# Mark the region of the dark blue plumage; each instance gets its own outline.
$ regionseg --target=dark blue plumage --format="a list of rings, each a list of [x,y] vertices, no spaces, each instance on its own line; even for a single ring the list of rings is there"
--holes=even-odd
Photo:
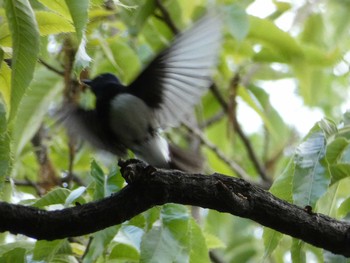
[[[89,86],[96,97],[96,107],[92,110],[85,110],[79,107],[73,107],[66,121],[68,129],[90,142],[93,146],[113,153],[119,156],[125,155],[128,148],[132,150],[137,156],[152,165],[158,167],[176,167],[189,170],[186,166],[191,164],[190,155],[173,146],[169,146],[165,139],[160,136],[160,130],[178,125],[192,109],[211,84],[211,76],[217,60],[220,45],[221,31],[221,23],[218,16],[210,14],[201,19],[188,30],[176,36],[171,45],[160,53],[129,86],[124,86],[117,77],[110,73],[101,74],[93,79],[83,81]],[[193,159],[193,164],[197,163]]]

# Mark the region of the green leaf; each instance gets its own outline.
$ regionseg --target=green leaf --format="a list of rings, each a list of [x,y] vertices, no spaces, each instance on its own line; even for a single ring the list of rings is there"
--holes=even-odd
[[[339,207],[337,212],[337,216],[340,218],[344,218],[349,214],[350,210],[350,197],[349,197],[343,201]]]
[[[20,263],[24,263],[28,261],[25,261],[25,256],[26,250],[23,248],[16,248],[3,254],[0,258],[0,262],[12,263],[13,262]]]
[[[206,263],[204,262],[210,263],[211,261],[209,257],[209,252],[206,241],[203,234],[201,229],[194,219],[192,217],[190,220],[190,235],[189,237],[191,241],[190,248],[190,261],[188,262],[195,263]]]
[[[120,38],[114,38],[107,42],[110,44],[106,45],[101,42],[104,52],[110,63],[115,69],[112,71],[116,71],[117,75],[123,83],[129,84],[136,76],[140,72],[141,68],[141,64],[137,55],[134,50],[130,46],[130,45]],[[96,72],[93,73],[97,74],[104,72],[103,66],[102,68],[98,68]]]
[[[295,172],[293,184],[293,195],[294,203],[302,207],[309,205],[314,208],[316,202],[326,191],[330,182],[330,178],[328,166],[325,160],[326,146],[326,138],[325,131],[321,129],[322,124],[319,121],[312,129],[303,141],[297,148],[294,160],[295,160]]]
[[[293,178],[295,170],[295,165],[292,159],[291,159],[283,173],[276,179],[270,189],[270,191],[273,195],[289,202],[292,202],[293,200],[292,194]],[[276,248],[283,236],[283,234],[275,230],[265,227],[264,230],[263,237],[265,249],[264,258],[267,259],[272,253]]]
[[[71,192],[66,199],[64,206],[67,207],[73,203],[74,202],[79,202],[79,204],[84,204],[85,202],[85,201],[82,197],[83,193],[87,192],[86,191],[86,187],[82,186],[75,189],[72,191]]]
[[[5,178],[10,172],[10,168],[12,163],[11,152],[11,141],[8,132],[7,132],[0,134],[0,186],[1,186]]]
[[[340,164],[335,164],[330,166],[330,170],[332,178],[331,183],[332,184],[333,184],[345,178],[350,176],[350,163],[338,163]]]
[[[97,258],[103,254],[107,247],[107,246],[112,240],[117,233],[120,227],[121,226],[113,226],[108,228],[107,228],[96,233],[92,235],[92,241],[91,243],[88,251],[84,258],[83,263],[85,263],[96,262]]]
[[[249,20],[247,15],[244,9],[242,8],[237,4],[233,4],[229,6],[225,8],[225,9],[227,20],[226,26],[228,26],[229,31],[233,37],[239,41],[242,41],[247,35],[249,31]]]
[[[305,252],[303,248],[304,246],[304,242],[298,239],[293,238],[292,243],[291,253],[292,255],[292,261],[295,262],[302,263],[306,263],[306,257]]]
[[[120,243],[117,243],[113,248],[109,256],[109,260],[122,260],[125,262],[139,262],[140,257],[139,252],[138,250],[133,247],[132,246]]]
[[[89,0],[83,0],[75,1],[65,0],[65,2],[68,8],[76,30],[76,32],[79,42],[83,39],[85,29],[88,19]]]
[[[141,248],[140,249],[141,243],[141,238],[143,237],[144,233],[143,229],[132,225],[123,225],[118,233],[118,234],[114,239],[116,242],[130,246],[134,248],[139,252],[140,252]]]
[[[11,87],[11,102],[10,121],[16,116],[18,106],[24,94],[32,79],[39,50],[40,41],[38,28],[33,11],[28,1],[29,0],[23,0],[11,1],[5,1],[5,9],[11,33],[13,44],[12,70]]]
[[[37,22],[38,22],[40,34],[44,36],[52,34],[56,34],[66,32],[74,32],[74,28],[70,21],[55,13],[43,11],[37,11],[35,14]]]
[[[98,200],[103,198],[106,197],[106,187],[105,189],[106,183],[106,179],[107,179],[102,169],[97,163],[94,159],[91,164],[91,171],[90,173],[95,183],[95,189],[93,198],[94,200]]]
[[[32,249],[34,245],[32,242],[28,241],[18,241],[10,243],[0,245],[0,256],[6,253],[14,250],[17,248],[21,248],[26,250],[30,250]]]
[[[48,262],[52,262],[52,260],[67,240],[65,239],[61,239],[63,240],[56,240],[52,241],[40,240],[36,242],[33,253],[33,259],[35,260]]]
[[[33,136],[40,126],[44,117],[48,110],[49,106],[52,101],[62,89],[62,86],[58,84],[61,79],[57,74],[40,67],[35,73],[35,77],[29,88],[18,109],[18,113],[21,118],[16,118],[14,125],[14,131],[13,133],[14,145],[13,149],[17,159],[26,144]]]
[[[212,234],[208,233],[204,232],[206,233],[203,233],[204,237],[206,241],[206,246],[210,249],[224,248],[226,247],[225,243],[216,236]]]
[[[344,151],[348,148],[349,144],[349,141],[346,139],[342,137],[339,137],[332,141],[327,147],[326,156],[327,162],[331,165],[336,163],[342,158]]]
[[[5,103],[7,115],[10,111],[11,107],[11,70],[6,63],[2,63],[1,65],[0,72],[0,93],[2,101]],[[0,102],[1,104],[1,100]]]
[[[154,226],[148,233],[143,236],[141,246],[141,262],[189,262],[189,249],[190,235],[189,216],[185,207],[178,205],[174,205],[165,205],[162,210],[161,215],[163,226]]]
[[[42,208],[46,206],[57,204],[63,204],[65,203],[67,198],[71,192],[70,190],[63,188],[56,188],[45,195],[36,201],[32,206],[40,208]]]
[[[285,32],[280,29],[272,22],[266,19],[262,19],[252,16],[249,17],[250,26],[250,30],[248,36],[248,38],[255,40],[260,42],[271,50],[275,50],[281,56],[285,59],[290,62],[303,57],[303,53],[302,50],[296,41],[289,34]]]
[[[87,53],[86,54],[86,49],[85,30],[88,19],[89,0],[83,0],[77,1],[65,0],[65,2],[68,7],[70,13],[73,20],[79,45],[78,50],[75,57],[74,68],[75,73],[80,73],[81,70],[89,65],[91,59]]]
[[[59,14],[67,19],[71,19],[70,13],[65,1],[59,0],[38,0],[39,2],[51,10]]]

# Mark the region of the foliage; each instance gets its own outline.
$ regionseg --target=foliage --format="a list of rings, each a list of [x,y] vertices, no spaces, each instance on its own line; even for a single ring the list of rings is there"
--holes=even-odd
[[[65,131],[59,126],[54,113],[64,98],[88,105],[93,103],[90,94],[79,89],[72,91],[77,79],[93,76],[103,72],[114,72],[125,84],[130,83],[151,58],[170,42],[173,34],[157,2],[163,5],[177,28],[184,29],[204,13],[205,9],[219,8],[225,21],[224,36],[219,64],[214,77],[215,85],[227,104],[229,112],[222,114],[224,107],[212,92],[208,92],[197,111],[198,127],[194,129],[202,135],[203,152],[207,161],[206,172],[216,171],[234,176],[241,176],[232,162],[238,165],[256,184],[269,183],[254,163],[246,141],[252,146],[254,155],[272,183],[270,190],[273,194],[292,203],[341,219],[346,219],[350,210],[349,184],[350,156],[350,113],[343,112],[348,98],[349,56],[349,1],[299,1],[298,5],[294,3],[273,1],[274,11],[261,18],[250,14],[251,6],[260,1],[227,0],[205,1],[166,0],[162,1],[144,0],[107,1],[99,0],[68,1],[50,0],[0,0],[0,174],[1,200],[20,203],[46,209],[58,209],[88,202],[108,196],[122,188],[125,184],[113,159],[94,152],[86,145],[66,136]],[[210,262],[209,251],[228,262],[347,262],[345,259],[240,218],[212,211],[203,210],[194,218],[191,213],[198,209],[174,204],[168,204],[161,207],[155,207],[119,226],[111,227],[88,236],[52,241],[37,241],[5,233],[0,234],[0,262]],[[267,86],[288,79],[305,106],[322,111],[324,118],[313,124],[307,121],[303,124],[311,129],[304,139],[272,104]],[[167,133],[169,140],[184,147],[190,144],[188,130],[181,127]],[[256,114],[262,123],[260,129],[250,133],[245,132],[247,124],[253,121],[244,115],[243,106]],[[291,27],[283,30],[278,26],[290,16],[294,19]],[[238,133],[237,125],[243,126],[244,137]],[[237,85],[232,81],[237,75],[240,80]]]

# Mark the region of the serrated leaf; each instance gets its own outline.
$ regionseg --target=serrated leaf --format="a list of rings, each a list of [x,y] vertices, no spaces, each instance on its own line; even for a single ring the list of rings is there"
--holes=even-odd
[[[16,116],[18,106],[23,96],[33,77],[34,72],[40,45],[38,26],[35,19],[34,13],[28,1],[29,0],[19,0],[17,1],[5,1],[5,9],[11,33],[13,45],[12,70],[11,83],[11,102],[10,121]]]
[[[14,125],[13,140],[14,138],[14,152],[17,158],[18,157],[26,143],[31,139],[40,126],[43,118],[47,112],[50,104],[62,88],[58,83],[61,79],[58,75],[43,68],[41,68],[35,72],[35,77],[29,88],[18,109],[18,113],[21,118],[16,118]]]
[[[52,34],[56,34],[66,32],[74,32],[74,27],[70,21],[63,17],[55,13],[43,11],[36,11],[35,14],[39,29],[41,35],[44,36]]]
[[[314,208],[317,200],[325,193],[330,182],[330,178],[328,166],[324,159],[326,151],[326,136],[324,131],[320,127],[320,123],[317,123],[312,129],[301,144],[297,148],[294,160],[295,162],[295,172],[293,184],[293,195],[294,203],[302,207],[309,205]]]
[[[71,191],[67,189],[63,188],[56,188],[45,195],[36,201],[32,206],[40,208],[42,208],[46,206],[57,204],[64,204]]]
[[[91,243],[89,249],[88,253],[84,256],[83,263],[89,263],[96,262],[97,258],[102,255],[105,250],[106,250],[107,246],[118,232],[120,226],[113,226],[105,229],[97,232],[98,233],[93,234],[93,238]]]

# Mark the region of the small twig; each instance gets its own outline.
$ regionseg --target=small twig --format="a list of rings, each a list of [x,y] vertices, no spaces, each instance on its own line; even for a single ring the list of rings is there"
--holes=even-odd
[[[203,129],[208,127],[223,119],[223,118],[226,114],[225,111],[221,110],[223,111],[221,111],[217,113],[213,116],[204,121],[200,124],[200,128]]]
[[[161,2],[161,0],[156,0],[156,4],[162,14],[162,20],[167,24],[174,34],[178,34],[179,32],[179,31],[172,19],[169,13]]]
[[[223,97],[222,95],[215,84],[212,84],[210,88],[213,94],[221,105],[224,111],[228,114],[232,114],[228,116],[234,117],[233,118],[233,125],[235,130],[241,139],[253,164],[262,179],[268,183],[272,182],[271,181],[267,176],[265,172],[265,171],[260,164],[251,144],[248,138],[244,133],[239,124],[236,118],[236,114],[231,112],[231,113],[230,112],[230,107],[229,105]]]
[[[45,60],[39,59],[39,62],[43,65],[48,69],[61,76],[64,76],[64,71],[61,71],[55,68],[44,61]]]
[[[246,180],[249,180],[249,175],[245,172],[243,168],[241,167],[235,162],[226,157],[224,153],[218,149],[216,145],[211,142],[206,138],[204,136],[200,130],[196,129],[185,123],[183,123],[184,127],[191,133],[200,139],[201,143],[212,151],[215,155],[232,169],[237,175],[239,177]]]

